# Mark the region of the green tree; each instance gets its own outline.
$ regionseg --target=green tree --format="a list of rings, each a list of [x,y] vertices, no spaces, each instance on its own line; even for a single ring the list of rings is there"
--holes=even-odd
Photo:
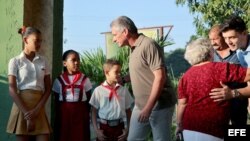
[[[232,15],[237,15],[241,17],[246,23],[249,29],[250,27],[250,0],[176,0],[176,4],[182,6],[187,4],[189,8],[190,13],[194,15],[194,23],[196,27],[197,34],[201,36],[207,36],[208,30],[212,25],[221,23],[227,18]]]
[[[184,54],[185,50],[181,48],[180,48],[178,49],[177,49],[169,53],[165,53],[165,60],[169,73],[171,73],[174,77],[178,79],[190,66],[190,65],[184,58]]]

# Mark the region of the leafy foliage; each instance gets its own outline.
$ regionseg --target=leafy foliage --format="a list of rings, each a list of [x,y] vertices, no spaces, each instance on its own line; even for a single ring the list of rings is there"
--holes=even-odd
[[[105,76],[103,72],[103,65],[106,60],[106,56],[102,48],[98,48],[97,50],[88,51],[84,51],[82,55],[81,56],[81,61],[80,70],[86,74],[95,85],[99,85],[100,84],[105,80]],[[121,72],[123,76],[124,75],[128,73],[128,62],[129,50],[126,48],[120,48],[115,58],[122,64],[122,68]]]
[[[157,37],[155,40],[158,44],[160,47],[164,47],[169,46],[174,44],[174,41],[172,39],[168,38],[168,35],[166,35],[162,37]]]
[[[248,0],[176,0],[176,4],[182,6],[186,4],[188,5],[190,13],[194,15],[194,23],[196,27],[197,33],[198,35],[203,36],[207,36],[208,30],[209,28],[215,24],[217,24],[221,23],[230,16],[233,15],[237,15],[243,18],[243,20],[247,23],[247,27],[250,28],[250,1]]]
[[[184,58],[184,54],[185,50],[180,48],[178,49],[177,49],[169,53],[165,53],[165,60],[169,73],[171,73],[171,76],[178,79],[190,66],[190,65]]]
[[[125,47],[121,48],[119,48],[119,51],[118,51],[116,56],[114,58],[119,61],[122,65],[121,74],[123,76],[128,74],[129,70],[129,48]]]
[[[89,77],[93,84],[94,83],[96,84],[94,85],[98,85],[102,82],[103,82],[105,77],[103,71],[103,65],[105,61],[106,57],[102,49],[100,48],[96,49],[98,50],[86,51],[85,50],[81,56],[81,61],[80,70]]]

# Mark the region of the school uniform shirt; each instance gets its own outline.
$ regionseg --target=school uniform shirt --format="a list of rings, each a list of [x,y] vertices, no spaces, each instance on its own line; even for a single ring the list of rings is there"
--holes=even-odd
[[[80,89],[78,88],[74,88],[73,91],[74,89],[74,93],[73,95],[72,90],[73,89],[69,88],[67,89],[66,90],[66,101],[69,102],[77,102],[79,98]],[[54,81],[53,85],[52,90],[58,94],[59,94],[59,101],[63,101],[62,88],[62,86],[60,82],[57,77],[57,79]],[[84,85],[82,100],[80,101],[86,101],[87,99],[86,92],[92,89],[92,85],[89,79],[90,78],[86,78]],[[72,83],[75,76],[76,75],[68,75],[68,76],[70,83]],[[82,81],[82,80],[84,77],[84,75],[82,75],[80,79],[74,84],[76,85],[80,85]],[[67,84],[64,79],[60,76],[64,82],[66,84]]]
[[[116,119],[126,118],[126,109],[128,109],[130,108],[132,103],[133,103],[133,99],[130,93],[127,88],[122,86],[117,83],[115,87],[115,88],[119,87],[116,91],[117,96],[113,95],[111,99],[110,98],[110,92],[112,91],[104,86],[108,86],[108,83],[105,81],[104,83],[96,88],[95,89],[93,93],[89,102],[91,105],[97,109],[98,109],[98,114],[101,119],[110,120],[118,120]]]
[[[24,52],[21,52],[21,54],[13,58],[9,61],[8,68],[8,75],[12,75],[16,77],[17,83],[17,88],[20,90],[31,89],[35,90],[39,90],[43,91],[44,89],[44,79],[45,75],[49,75],[50,73],[50,69],[47,60],[42,56],[36,53],[34,58],[33,61],[28,60],[25,55]]]

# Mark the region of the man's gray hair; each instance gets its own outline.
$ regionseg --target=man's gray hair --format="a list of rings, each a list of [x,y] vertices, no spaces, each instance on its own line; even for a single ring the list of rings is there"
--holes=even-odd
[[[204,38],[199,38],[191,42],[186,46],[186,50],[184,56],[184,57],[191,65],[195,65],[203,62],[212,60],[213,54],[213,49],[211,44],[209,40]]]
[[[137,34],[138,32],[137,28],[132,20],[126,16],[121,16],[119,17],[113,21],[112,21],[110,25],[111,29],[113,27],[117,28],[117,31],[121,31],[120,32],[124,30],[124,29],[128,29],[129,33],[133,34]]]

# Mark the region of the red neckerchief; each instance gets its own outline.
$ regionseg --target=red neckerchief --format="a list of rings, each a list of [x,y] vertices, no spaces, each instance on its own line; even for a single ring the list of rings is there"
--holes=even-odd
[[[64,72],[62,75],[62,76],[64,80],[67,84],[65,84],[66,86],[64,91],[69,88],[71,88],[71,90],[74,97],[74,86],[77,81],[81,78],[82,74],[82,73],[79,72],[75,74],[72,84],[71,82],[70,84],[69,75],[67,72]]]
[[[112,98],[114,95],[117,99],[118,97],[117,91],[120,86],[118,85],[119,86],[115,86],[115,88],[112,87],[108,85],[103,85],[102,83],[102,86],[108,89],[109,91],[110,89],[109,100],[110,102]]]

